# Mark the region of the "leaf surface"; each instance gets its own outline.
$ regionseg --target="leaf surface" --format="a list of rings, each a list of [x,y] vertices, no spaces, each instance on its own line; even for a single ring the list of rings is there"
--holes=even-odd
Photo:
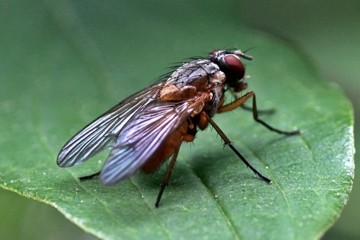
[[[207,17],[201,15],[186,19],[173,19],[169,25],[167,12],[179,6],[114,3],[88,3],[83,5],[65,1],[57,3],[37,2],[28,3],[24,1],[24,5],[17,9],[9,3],[3,6],[5,15],[0,27],[7,33],[0,43],[4,48],[1,55],[0,122],[0,186],[25,196],[51,205],[84,230],[100,238],[115,239],[188,239],[192,238],[225,239],[287,239],[296,238],[307,239],[321,236],[334,222],[345,204],[352,185],[354,169],[353,154],[353,115],[351,105],[338,88],[321,79],[305,58],[280,41],[261,33],[252,31],[232,22],[235,9],[227,9],[230,13],[221,24],[212,20],[204,26]],[[165,191],[160,208],[153,207],[166,165],[153,175],[137,175],[113,187],[104,187],[96,180],[79,183],[77,177],[92,173],[100,169],[106,153],[94,157],[91,161],[73,168],[63,169],[57,167],[55,159],[60,147],[79,129],[110,107],[134,92],[151,84],[172,63],[192,56],[205,55],[214,48],[235,47],[245,49],[256,46],[249,52],[255,59],[247,64],[247,72],[251,77],[248,88],[257,94],[258,107],[262,109],[276,108],[276,114],[261,116],[267,123],[284,130],[301,129],[301,136],[283,137],[271,132],[253,121],[251,113],[241,110],[215,116],[215,120],[242,154],[261,172],[273,180],[273,185],[267,185],[254,175],[222,142],[214,130],[209,129],[198,134],[194,144],[186,144],[182,148],[169,185]],[[209,7],[209,14],[217,12]]]

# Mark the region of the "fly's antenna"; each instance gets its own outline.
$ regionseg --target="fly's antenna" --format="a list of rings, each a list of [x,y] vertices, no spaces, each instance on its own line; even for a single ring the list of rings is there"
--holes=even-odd
[[[246,54],[240,50],[234,50],[233,53],[234,54],[238,56],[248,60],[252,60],[254,58],[251,56]]]

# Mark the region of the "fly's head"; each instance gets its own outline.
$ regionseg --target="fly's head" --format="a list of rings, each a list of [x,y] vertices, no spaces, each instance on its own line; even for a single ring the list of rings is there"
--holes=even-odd
[[[244,53],[239,50],[213,50],[209,55],[209,60],[213,62],[218,65],[220,69],[226,75],[226,80],[225,84],[229,87],[235,92],[239,92],[247,88],[247,84],[245,81],[245,67],[243,63],[240,58],[246,59],[248,60],[252,60],[252,57]]]

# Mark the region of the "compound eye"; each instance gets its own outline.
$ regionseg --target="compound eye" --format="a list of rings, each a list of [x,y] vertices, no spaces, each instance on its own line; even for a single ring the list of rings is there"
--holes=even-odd
[[[239,79],[243,78],[245,74],[245,68],[243,64],[237,56],[233,55],[226,55],[224,58],[224,62],[227,68]]]

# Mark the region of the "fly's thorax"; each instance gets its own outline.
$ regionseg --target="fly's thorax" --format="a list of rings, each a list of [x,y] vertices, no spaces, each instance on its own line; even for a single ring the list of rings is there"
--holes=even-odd
[[[211,100],[208,102],[204,108],[204,109],[208,114],[208,115],[212,117],[213,116],[216,114],[217,110],[222,104],[224,101],[224,90],[222,86],[215,86],[211,91]]]
[[[210,117],[211,116],[215,115],[217,111],[218,107],[222,105],[224,97],[224,85],[226,81],[226,77],[224,73],[220,70],[210,75],[208,79],[210,87],[209,86],[208,92],[209,92],[211,96],[211,100],[207,102],[204,108],[204,109]]]
[[[173,84],[180,88],[184,86],[190,85],[200,87],[201,84],[206,84],[208,76],[215,73],[219,71],[219,66],[207,59],[198,59],[184,64],[175,70],[171,75],[167,81],[168,84]]]
[[[160,91],[159,96],[162,101],[178,101],[189,100],[201,95],[205,92],[210,93],[214,87],[218,87],[222,88],[225,82],[225,75],[219,69],[218,65],[206,59],[198,59],[184,64],[174,71],[171,75],[167,80],[163,87]]]

